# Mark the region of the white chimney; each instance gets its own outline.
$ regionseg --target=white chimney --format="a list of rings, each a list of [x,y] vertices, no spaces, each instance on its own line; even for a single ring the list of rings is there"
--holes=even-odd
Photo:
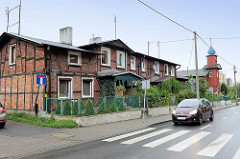
[[[69,44],[67,45],[72,45],[72,27],[64,27],[66,28],[61,28],[60,31],[60,43]]]
[[[98,43],[96,42],[101,42],[102,41],[102,37],[96,37],[94,38],[93,38],[89,40],[89,44]]]

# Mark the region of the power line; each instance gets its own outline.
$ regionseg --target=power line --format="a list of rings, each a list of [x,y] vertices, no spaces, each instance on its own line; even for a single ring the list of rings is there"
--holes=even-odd
[[[200,41],[201,39],[203,43],[209,48],[211,46],[209,45],[208,44],[198,33],[197,35],[200,39]],[[226,60],[222,57],[216,52],[216,56],[217,54],[219,58],[220,57],[223,61],[232,66],[234,65],[232,64]]]
[[[180,24],[168,17],[161,13],[155,9],[151,7],[143,2],[139,0],[138,1],[150,9],[164,17],[170,21],[181,27],[186,30],[193,33],[195,32],[190,29]]]
[[[192,45],[191,53],[188,66],[187,67],[188,69],[191,61],[191,60],[193,49],[194,43],[194,39]]]

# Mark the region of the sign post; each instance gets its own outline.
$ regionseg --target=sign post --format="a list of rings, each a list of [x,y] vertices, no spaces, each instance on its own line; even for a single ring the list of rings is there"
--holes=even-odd
[[[36,80],[36,84],[40,85],[39,94],[39,120],[41,115],[40,114],[42,108],[41,107],[41,93],[42,87],[40,86],[45,85],[46,85],[46,75],[38,74],[37,73]]]
[[[144,124],[144,119],[145,109],[145,105],[146,101],[145,103],[146,99],[146,90],[150,88],[150,80],[145,80],[143,81],[142,82],[142,89],[144,89],[144,103],[143,116],[143,122]]]

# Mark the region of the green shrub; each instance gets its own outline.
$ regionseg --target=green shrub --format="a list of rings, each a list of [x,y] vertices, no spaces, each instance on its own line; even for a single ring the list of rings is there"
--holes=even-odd
[[[84,115],[86,111],[85,106],[83,101],[81,99],[80,104],[80,114],[83,115]]]
[[[108,112],[117,112],[117,109],[115,104],[114,103],[113,101],[112,103],[108,108]]]
[[[209,92],[205,92],[204,94],[204,98],[209,99],[207,100],[212,101],[212,94]]]
[[[86,108],[85,115],[91,115],[96,114],[95,110],[94,109],[92,101],[89,99],[88,99],[86,104]]]
[[[71,115],[71,106],[69,101],[68,98],[64,104],[63,115]]]
[[[105,111],[105,107],[104,104],[105,106],[104,100],[100,103],[98,110],[98,114],[101,114],[107,112]]]
[[[57,103],[56,114],[60,115],[61,113],[61,104],[59,103],[58,105]]]
[[[78,109],[79,111],[78,106],[78,102],[76,102],[73,104],[72,111],[72,115],[78,115]]]
[[[178,95],[178,102],[180,102],[184,99],[196,98],[196,92],[186,89],[182,90],[181,90]]]
[[[124,111],[125,109],[123,102],[121,102],[118,107],[118,111]]]

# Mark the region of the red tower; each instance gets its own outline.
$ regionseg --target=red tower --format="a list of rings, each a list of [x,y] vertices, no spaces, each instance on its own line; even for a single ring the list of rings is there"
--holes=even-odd
[[[207,65],[203,68],[210,71],[209,72],[206,77],[206,80],[209,84],[209,90],[214,96],[218,96],[220,91],[219,82],[219,70],[223,69],[222,68],[220,64],[217,64],[217,57],[215,49],[211,46],[208,51],[207,60]]]

